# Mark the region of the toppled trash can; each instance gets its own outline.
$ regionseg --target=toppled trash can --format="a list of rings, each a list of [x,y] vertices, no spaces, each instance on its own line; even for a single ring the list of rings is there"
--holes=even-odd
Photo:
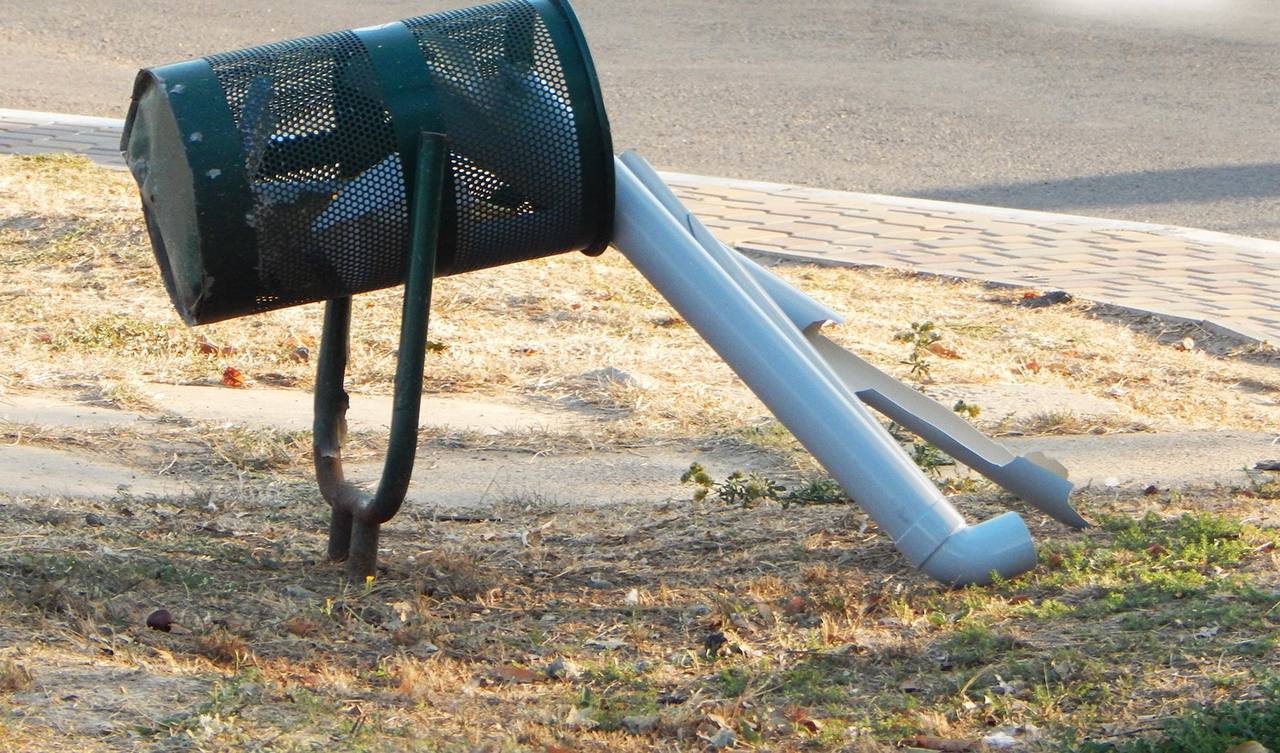
[[[835,314],[713,238],[638,154],[614,155],[599,84],[578,20],[565,0],[513,0],[203,57],[139,72],[121,148],[139,187],[150,239],[169,295],[182,318],[193,326],[315,301],[326,301],[315,394],[314,455],[319,489],[332,508],[329,554],[358,579],[375,574],[379,527],[394,516],[404,500],[415,456],[432,279],[577,250],[593,256],[613,244],[648,278],[894,541],[910,562],[946,584],[966,584],[1015,575],[1035,566],[1035,551],[1024,522],[1013,512],[971,527],[866,409],[875,408],[1068,525],[1085,525],[1068,503],[1071,485],[1062,467],[1043,457],[1016,457],[953,414],[826,339],[819,331]],[[344,386],[352,295],[400,284],[406,289],[388,454],[377,490],[369,493],[344,480],[341,454],[347,399]]]

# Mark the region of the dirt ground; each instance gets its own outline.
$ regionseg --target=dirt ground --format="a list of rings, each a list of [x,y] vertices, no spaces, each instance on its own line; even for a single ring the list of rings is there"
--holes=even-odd
[[[923,451],[921,462],[971,521],[1012,508],[1024,514],[1041,549],[1035,571],[985,587],[946,590],[907,567],[878,528],[847,500],[684,323],[617,256],[560,258],[439,281],[425,388],[429,395],[547,412],[557,418],[542,425],[427,424],[421,436],[422,483],[454,491],[420,499],[386,527],[377,578],[353,583],[323,557],[326,511],[314,491],[307,424],[282,426],[267,409],[256,420],[170,405],[171,396],[218,390],[278,403],[310,391],[318,312],[314,305],[189,331],[177,321],[155,275],[127,177],[66,158],[0,158],[0,385],[0,403],[72,406],[11,413],[0,424],[3,445],[106,462],[179,485],[174,492],[0,493],[0,751],[441,750],[445,751],[874,750],[1022,750],[1219,751],[1249,739],[1278,748],[1280,571],[1277,474],[1255,469],[1213,482],[1090,485],[1076,499],[1095,527],[1073,533]],[[776,270],[851,319],[831,335],[927,392],[979,402],[978,424],[1010,441],[1159,439],[1172,430],[1266,437],[1277,428],[1280,364],[1275,352],[1083,303],[1029,310],[1019,292],[883,272],[793,265]],[[349,389],[382,400],[390,391],[398,297],[390,290],[359,301]],[[353,467],[376,468],[386,440],[375,418],[352,431],[347,454]],[[896,336],[928,319],[943,348],[920,353]],[[704,498],[679,475],[697,460],[712,476]],[[231,367],[246,387],[222,386]]]

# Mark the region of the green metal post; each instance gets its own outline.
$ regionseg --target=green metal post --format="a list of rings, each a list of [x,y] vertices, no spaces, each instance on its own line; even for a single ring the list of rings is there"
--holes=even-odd
[[[346,560],[349,577],[362,580],[375,574],[380,526],[396,515],[407,493],[416,452],[430,303],[447,154],[444,135],[423,132],[419,141],[411,192],[411,243],[405,287],[390,433],[382,475],[375,494],[370,495],[344,480],[340,450],[346,430],[345,415],[350,400],[342,385],[347,361],[350,321],[350,298],[333,299],[327,303],[317,368],[314,431],[314,458],[319,488],[332,509],[328,556],[334,561]]]

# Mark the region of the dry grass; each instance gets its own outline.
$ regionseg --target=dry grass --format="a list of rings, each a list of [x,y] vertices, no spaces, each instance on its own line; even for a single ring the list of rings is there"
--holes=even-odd
[[[1026,577],[991,587],[947,592],[906,567],[874,528],[863,530],[846,507],[744,509],[684,502],[648,508],[508,510],[501,520],[464,525],[403,516],[387,529],[381,576],[371,584],[346,584],[338,567],[321,563],[323,517],[313,505],[278,506],[282,485],[263,476],[234,509],[235,532],[196,500],[34,501],[1,498],[0,629],[23,681],[0,690],[0,750],[22,729],[44,729],[40,751],[85,744],[111,750],[306,750],[324,739],[350,750],[694,750],[725,724],[744,744],[774,750],[878,749],[919,733],[974,740],[997,728],[1032,723],[1047,735],[1033,750],[1051,749],[1061,734],[1100,738],[1154,725],[1189,703],[1247,699],[1273,678],[1280,580],[1276,533],[1235,522],[1263,512],[1267,502],[1240,490],[1185,491],[1175,497],[1095,496],[1084,504],[1105,526],[1081,535],[1038,521],[1042,566]],[[145,629],[144,617],[156,607],[171,610],[177,623],[170,634]],[[114,678],[91,707],[68,700],[102,677]],[[980,496],[959,499],[967,515],[983,517],[997,509]],[[285,499],[310,496],[308,484],[284,486]],[[84,526],[90,510],[106,518],[106,525]]]
[[[32,678],[30,672],[23,666],[10,659],[0,662],[0,692],[9,693],[24,690],[31,686]]]
[[[583,751],[705,750],[710,739],[758,750],[878,751],[923,734],[972,741],[1001,728],[1033,723],[1044,735],[1022,750],[1069,748],[1073,739],[1125,740],[1154,733],[1192,703],[1275,705],[1280,570],[1273,510],[1276,482],[1263,477],[1250,488],[1179,489],[1156,495],[1094,490],[1082,505],[1102,526],[1080,534],[1028,516],[1042,550],[1040,567],[1020,579],[983,588],[944,590],[908,568],[872,524],[848,505],[731,507],[707,501],[591,508],[531,499],[510,499],[492,520],[445,522],[408,510],[386,528],[379,578],[352,584],[322,558],[325,518],[307,474],[307,434],[161,422],[96,431],[0,426],[0,438],[92,453],[201,481],[192,497],[85,499],[0,497],[0,751],[298,751],[302,750]],[[227,364],[260,381],[309,388],[311,366],[290,356],[317,336],[318,309],[312,306],[190,331],[180,326],[157,282],[127,177],[66,158],[0,158],[0,346],[9,355],[0,377],[10,389],[69,388],[119,406],[144,404],[154,382],[214,382]],[[576,437],[426,435],[427,445],[526,444],[529,448],[734,437],[789,451],[787,438],[701,342],[615,254],[594,262],[572,255],[438,282],[427,390],[513,394],[591,407],[610,418]],[[1214,342],[1212,350],[1178,351],[1162,325],[1080,305],[1036,311],[1016,307],[1014,293],[889,273],[788,266],[778,270],[851,319],[834,335],[875,362],[905,376],[904,346],[892,338],[913,321],[933,320],[960,359],[934,359],[929,374],[939,384],[999,382],[1054,385],[1121,402],[1152,427],[1273,429],[1280,384],[1275,355]],[[397,293],[362,296],[352,350],[352,388],[386,393],[392,376]],[[647,375],[657,388],[632,389],[581,375],[608,366]],[[1002,510],[993,492],[954,497],[970,520]],[[1100,424],[1065,414],[1037,418],[1039,431],[1093,431]],[[148,630],[144,618],[159,607],[175,615],[172,633]],[[350,456],[376,456],[382,437],[356,435]],[[199,336],[231,352],[200,353]]]
[[[0,377],[11,387],[76,389],[115,405],[145,407],[156,383],[217,383],[225,366],[235,366],[254,383],[310,388],[313,366],[296,357],[298,347],[314,349],[319,325],[318,304],[188,330],[180,323],[160,286],[128,176],[69,157],[0,157],[0,267],[0,345],[9,355]],[[595,260],[569,255],[437,281],[430,337],[441,346],[429,353],[426,391],[518,395],[530,400],[602,410],[610,420],[599,425],[608,438],[706,435],[731,431],[759,420],[764,409],[698,337],[616,253]],[[882,367],[905,376],[907,347],[893,337],[914,321],[933,320],[958,359],[932,358],[930,378],[944,385],[996,382],[1055,386],[1115,401],[1131,410],[1134,423],[1153,427],[1273,429],[1280,399],[1275,354],[1198,337],[1209,350],[1178,351],[1167,326],[1102,309],[1100,318],[1085,304],[1036,310],[1017,307],[1018,293],[882,271],[857,271],[796,265],[779,267],[778,272],[849,318],[849,324],[832,329],[832,336]],[[357,297],[349,386],[354,392],[390,391],[399,308],[397,289]],[[653,388],[637,389],[583,376],[610,366],[652,378]]]

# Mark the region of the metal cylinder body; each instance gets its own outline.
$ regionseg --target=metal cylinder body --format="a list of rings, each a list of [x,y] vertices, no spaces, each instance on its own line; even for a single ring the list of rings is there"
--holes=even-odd
[[[141,192],[149,233],[170,296],[186,322],[201,323],[377,289],[403,282],[407,257],[414,149],[422,131],[445,134],[449,151],[436,274],[447,275],[575,250],[602,251],[611,235],[613,188],[612,144],[595,72],[578,23],[565,0],[512,0],[376,26],[282,42],[140,71],[122,145]]]

